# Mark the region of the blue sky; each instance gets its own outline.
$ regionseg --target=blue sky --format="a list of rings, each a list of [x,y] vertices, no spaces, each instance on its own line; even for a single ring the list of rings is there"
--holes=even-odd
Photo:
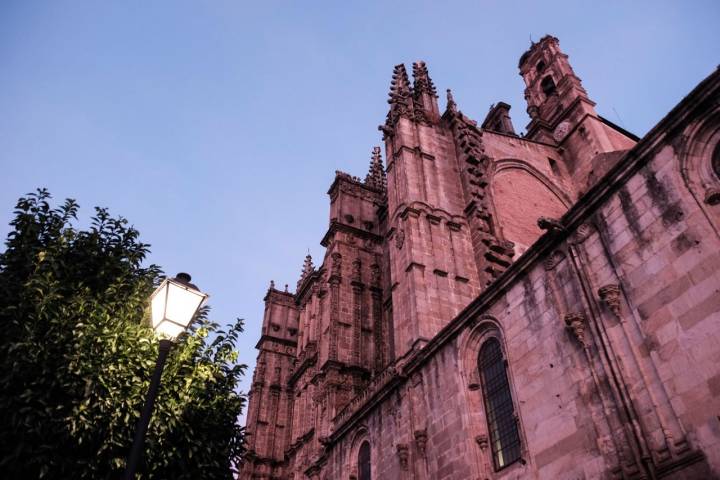
[[[213,318],[223,324],[238,316],[247,319],[240,357],[253,366],[263,307],[262,299],[270,280],[294,287],[308,248],[319,263],[324,251],[319,244],[329,222],[327,190],[338,168],[364,177],[373,145],[381,144],[377,125],[384,121],[392,66],[423,58],[440,93],[451,87],[460,109],[482,121],[491,103],[501,100],[511,103],[515,129],[522,130],[527,120],[517,62],[531,41],[549,32],[557,37],[601,115],[642,136],[718,64],[720,1],[631,2],[407,1],[348,2],[212,1],[35,2],[4,0],[0,5],[0,235],[5,238],[16,198],[38,187],[48,187],[58,201],[71,196],[81,203],[81,224],[97,204],[129,219],[153,247],[149,259],[171,273],[188,270],[196,283],[212,295]],[[250,371],[243,386],[249,387]]]

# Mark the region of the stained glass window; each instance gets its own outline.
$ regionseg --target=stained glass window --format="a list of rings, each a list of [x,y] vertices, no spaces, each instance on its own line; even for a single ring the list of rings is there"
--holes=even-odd
[[[494,466],[497,471],[520,459],[520,439],[510,389],[505,362],[499,341],[495,338],[490,338],[481,347],[479,357],[479,368],[482,381],[483,394]]]

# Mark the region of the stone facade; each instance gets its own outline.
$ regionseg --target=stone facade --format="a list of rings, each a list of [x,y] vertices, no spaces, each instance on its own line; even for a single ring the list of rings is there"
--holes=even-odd
[[[376,146],[365,180],[338,171],[330,190],[330,223],[322,242],[327,254],[316,269],[308,255],[294,294],[269,288],[247,419],[249,452],[239,478],[294,479],[551,479],[720,478],[720,100],[720,71],[710,75],[641,140],[599,116],[555,38],[547,35],[519,59],[531,121],[524,136],[516,135],[506,103],[496,103],[480,126],[462,113],[448,90],[446,110],[440,114],[436,90],[423,62],[414,63],[412,85],[403,64],[394,67],[387,120],[380,127],[385,144],[386,169]],[[495,370],[486,369],[491,344],[496,346]]]

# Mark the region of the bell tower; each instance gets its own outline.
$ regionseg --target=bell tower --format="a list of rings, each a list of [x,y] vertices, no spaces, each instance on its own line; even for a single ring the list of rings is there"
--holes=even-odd
[[[595,103],[590,99],[579,78],[572,69],[567,56],[560,50],[558,38],[547,35],[522,55],[519,62],[519,69],[526,85],[525,92],[528,114],[531,120],[527,127],[526,138],[557,146],[580,195],[620,157],[622,152],[632,147],[638,141],[636,137],[598,114],[595,109]]]

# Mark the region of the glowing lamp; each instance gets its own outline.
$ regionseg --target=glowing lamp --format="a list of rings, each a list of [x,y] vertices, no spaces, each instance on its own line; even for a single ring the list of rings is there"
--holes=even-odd
[[[198,287],[191,283],[191,276],[186,273],[178,273],[175,278],[166,278],[151,296],[152,328],[162,337],[173,341],[183,332],[187,329],[197,311],[208,297],[208,295],[199,291]]]

